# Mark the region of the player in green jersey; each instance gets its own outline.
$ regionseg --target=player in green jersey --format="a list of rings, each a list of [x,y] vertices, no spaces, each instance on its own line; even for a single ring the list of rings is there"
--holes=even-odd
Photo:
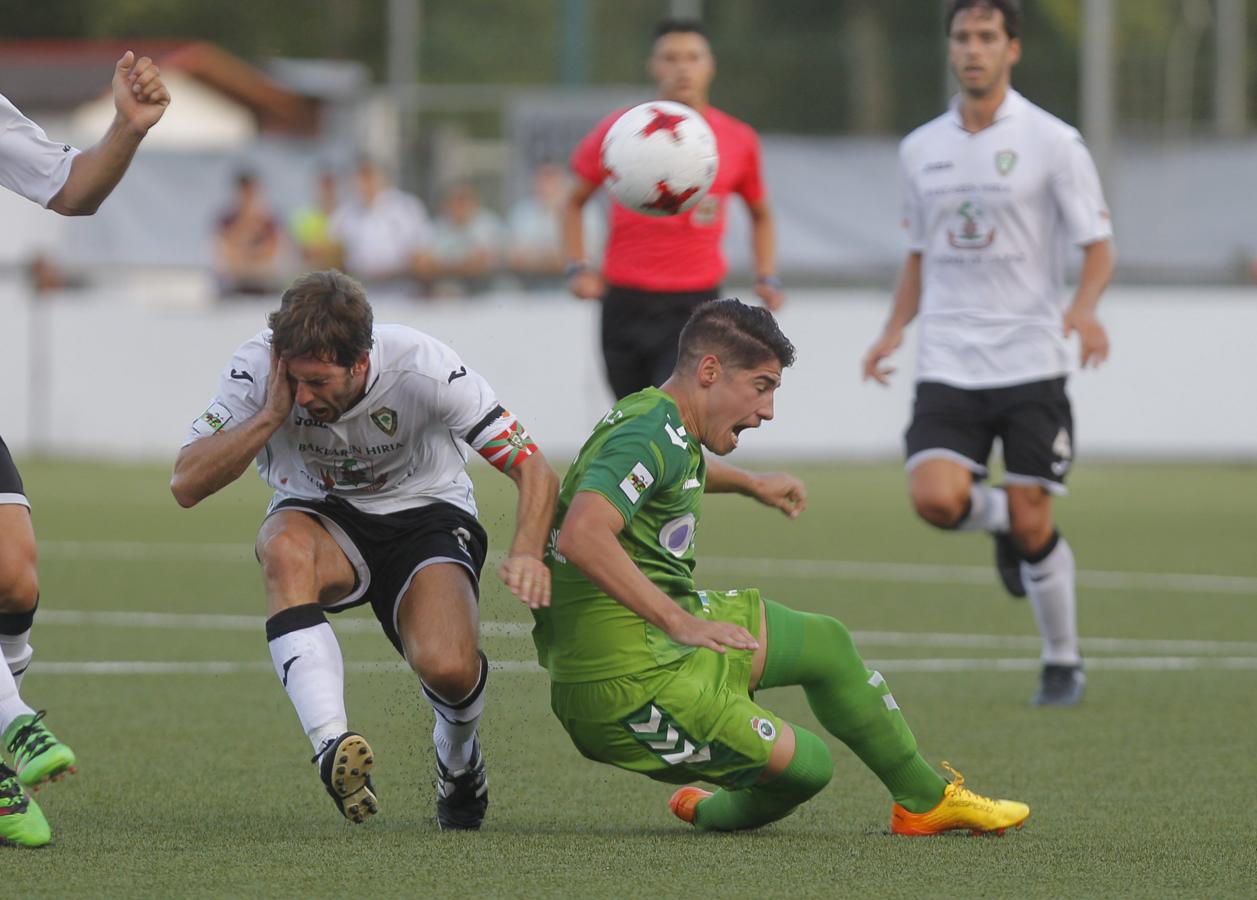
[[[669,783],[708,782],[720,787],[715,793],[684,786],[671,797],[672,812],[703,830],[751,829],[782,818],[823,788],[833,775],[833,761],[820,737],[756,704],[752,693],[761,688],[800,684],[823,727],[848,745],[884,783],[893,797],[891,830],[900,834],[930,834],[958,828],[984,833],[1022,824],[1030,812],[1025,804],[982,797],[966,789],[959,775],[949,784],[925,760],[881,674],[867,670],[843,624],[830,617],[800,613],[762,597],[757,590],[701,592],[693,585],[694,543],[703,492],[739,492],[796,517],[806,506],[805,486],[791,475],[746,473],[703,455],[725,456],[737,446],[739,432],[773,418],[774,395],[795,351],[769,312],[732,299],[707,303],[696,311],[681,335],[676,369],[665,385],[628,396],[614,406],[586,442],[564,480],[546,558],[552,574],[551,602],[534,601],[534,640],[552,683],[552,708],[582,755]]]

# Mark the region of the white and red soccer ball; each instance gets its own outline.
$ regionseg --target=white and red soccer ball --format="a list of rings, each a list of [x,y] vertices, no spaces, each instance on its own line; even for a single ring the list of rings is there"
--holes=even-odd
[[[655,216],[677,215],[693,207],[704,197],[714,182],[718,166],[717,144],[712,130],[700,113],[684,104],[659,100],[642,104],[624,112],[612,125],[601,144],[602,164],[607,173],[607,187],[620,203],[634,212]]]

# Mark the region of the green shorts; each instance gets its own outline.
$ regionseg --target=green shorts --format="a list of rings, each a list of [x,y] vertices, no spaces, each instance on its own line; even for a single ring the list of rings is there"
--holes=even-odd
[[[700,648],[675,663],[640,673],[595,682],[551,684],[552,709],[580,752],[589,758],[676,785],[703,780],[732,790],[753,785],[768,761],[782,727],[782,719],[752,701],[749,690],[753,651],[728,650],[723,654]],[[712,619],[740,625],[759,637],[762,600],[757,589],[724,592],[699,592],[704,610]]]

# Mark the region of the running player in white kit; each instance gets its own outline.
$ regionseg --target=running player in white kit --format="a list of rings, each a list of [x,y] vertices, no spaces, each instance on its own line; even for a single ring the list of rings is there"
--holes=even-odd
[[[376,324],[361,285],[337,271],[309,273],[293,282],[264,330],[240,346],[220,376],[217,395],[192,426],[177,457],[171,487],[178,502],[187,508],[237,479],[252,462],[275,493],[256,540],[267,595],[267,635],[273,664],[311,742],[325,787],[344,816],[359,823],[378,810],[370,775],[375,756],[364,738],[347,727],[342,654],[325,614],[369,603],[387,636],[419,677],[422,692],[435,711],[438,825],[443,829],[479,829],[488,805],[487,781],[477,728],[484,706],[488,661],[478,647],[479,577],[488,549],[465,466],[469,446],[516,483],[519,493],[515,539],[498,572],[511,590],[526,602],[549,601],[549,573],[542,561],[559,480],[520,422],[500,404],[492,388],[450,348],[409,326]]]
[[[47,781],[58,781],[75,768],[76,755],[43,724],[44,710],[36,711],[23,700],[19,691],[33,654],[29,639],[39,599],[36,543],[25,486],[4,442],[0,437],[0,655],[0,743],[13,760],[12,769],[0,758],[0,845],[39,847],[49,843],[52,834],[42,812],[25,790]],[[0,186],[64,216],[92,215],[120,182],[146,132],[160,120],[171,98],[152,59],[126,51],[116,64],[112,80],[115,117],[102,139],[84,151],[48,138],[42,128],[22,114],[7,98],[0,94]]]
[[[1098,365],[1108,356],[1108,337],[1094,311],[1114,269],[1111,224],[1095,166],[1077,131],[1025,99],[1010,87],[1011,69],[1020,57],[1019,11],[1015,0],[953,0],[948,10],[949,60],[962,88],[948,112],[912,132],[899,147],[909,251],[886,328],[863,360],[863,376],[884,383],[893,370],[882,362],[900,346],[907,323],[918,319],[918,354],[913,418],[905,437],[911,500],[921,519],[940,528],[991,533],[995,537],[997,569],[1013,596],[1028,596],[1042,639],[1042,674],[1035,705],[1076,705],[1085,685],[1076,629],[1074,556],[1052,521],[1052,497],[1065,494],[1064,479],[1074,459],[1072,413],[1065,386],[1071,366],[1066,338],[1079,333],[1081,366]],[[1063,278],[1065,240],[1082,248],[1083,262],[1078,285],[1068,306]],[[1001,439],[1006,470],[1002,486],[982,484],[995,437]]]

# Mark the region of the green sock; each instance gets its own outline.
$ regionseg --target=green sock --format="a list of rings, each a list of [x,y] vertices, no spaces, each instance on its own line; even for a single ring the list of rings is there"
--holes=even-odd
[[[795,753],[786,769],[770,780],[736,791],[719,790],[697,804],[694,825],[704,830],[729,831],[759,827],[782,818],[824,788],[833,775],[833,763],[827,747],[819,737],[797,726],[792,726],[796,740]]]
[[[932,809],[942,798],[946,783],[919,754],[913,735],[881,675],[866,668],[844,625],[831,617],[798,612],[775,602],[764,600],[769,647],[759,688],[801,684],[811,708],[826,730],[844,742],[877,775],[898,803],[914,814]]]

